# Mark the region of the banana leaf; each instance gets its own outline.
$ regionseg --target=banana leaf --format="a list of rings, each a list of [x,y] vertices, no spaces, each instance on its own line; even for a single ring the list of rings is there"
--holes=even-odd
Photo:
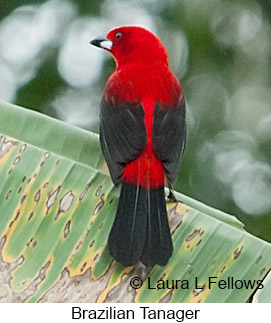
[[[168,264],[164,267],[143,268],[139,265],[125,268],[111,259],[107,249],[106,242],[113,221],[118,199],[119,189],[114,187],[110,179],[106,165],[100,150],[98,135],[72,126],[38,113],[0,101],[0,251],[3,262],[13,265],[10,275],[10,288],[19,295],[25,291],[29,291],[26,302],[37,302],[51,292],[66,270],[71,278],[81,276],[90,271],[90,280],[107,282],[101,291],[98,287],[92,302],[107,302],[114,291],[124,289],[130,300],[136,302],[247,302],[271,268],[271,244],[264,241],[246,232],[241,222],[234,217],[207,206],[180,193],[175,194],[181,202],[168,204],[169,220],[173,236],[174,252]],[[143,285],[133,285],[136,276]],[[114,300],[122,301],[128,299],[119,295]]]

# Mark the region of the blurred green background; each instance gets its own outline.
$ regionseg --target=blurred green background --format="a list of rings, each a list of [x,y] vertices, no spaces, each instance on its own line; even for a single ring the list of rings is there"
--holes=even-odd
[[[30,1],[0,0],[0,98],[54,117],[74,125],[97,132],[98,128],[99,104],[105,82],[114,69],[114,63],[110,55],[87,44],[91,39],[121,25],[141,25],[151,30],[159,36],[168,50],[171,67],[182,83],[187,103],[188,141],[176,189],[202,202],[236,216],[244,223],[248,231],[266,240],[271,241],[271,54],[271,1],[219,0],[172,0],[168,1],[140,0],[68,0]]]

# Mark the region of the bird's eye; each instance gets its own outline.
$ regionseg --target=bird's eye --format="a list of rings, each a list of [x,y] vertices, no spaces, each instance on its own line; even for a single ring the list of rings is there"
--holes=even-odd
[[[121,32],[117,32],[115,36],[116,39],[118,40],[122,38],[122,33]]]

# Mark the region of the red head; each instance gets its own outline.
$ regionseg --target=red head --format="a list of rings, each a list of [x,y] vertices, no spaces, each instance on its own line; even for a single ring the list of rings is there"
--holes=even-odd
[[[168,65],[168,57],[165,49],[160,40],[151,32],[141,27],[129,26],[121,27],[114,29],[108,33],[106,37],[99,37],[91,41],[90,43],[111,52],[115,59],[117,64],[117,68],[122,68],[122,66],[130,63],[135,64],[137,63],[150,65],[160,63]]]

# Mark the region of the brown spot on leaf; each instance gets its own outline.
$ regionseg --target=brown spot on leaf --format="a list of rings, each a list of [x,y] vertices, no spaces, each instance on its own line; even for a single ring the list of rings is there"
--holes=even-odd
[[[44,183],[43,188],[47,188],[49,186],[49,182],[47,181],[48,182]]]
[[[25,175],[22,179],[22,183],[23,182],[26,180],[26,176]]]
[[[13,164],[16,165],[20,162],[20,156],[17,156],[14,161]]]
[[[220,273],[223,273],[226,268],[226,266],[223,266],[221,270],[220,269]]]
[[[81,242],[80,240],[75,249],[78,250],[82,244],[82,240]]]
[[[28,145],[24,144],[20,147],[20,151],[19,149],[20,153],[22,153],[26,150],[27,146]]]
[[[170,290],[167,294],[160,299],[159,303],[166,303],[170,302],[171,299],[173,294],[173,290]]]
[[[171,208],[168,212],[169,221],[170,231],[172,235],[178,228],[179,228],[182,223],[183,219],[183,214],[180,215],[178,211],[178,203],[176,203],[173,208]]]
[[[27,195],[23,195],[22,199],[21,200],[21,204],[23,204],[24,200],[25,202],[26,196]]]
[[[28,242],[27,245],[28,246],[32,243],[33,239],[32,237]]]
[[[41,190],[39,189],[36,193],[34,199],[34,200],[37,204],[40,200],[41,194]]]
[[[97,253],[94,258],[93,261],[96,261],[98,259],[99,255],[99,253]]]
[[[99,202],[98,203],[95,208],[93,212],[93,215],[96,215],[101,209],[104,205],[105,203],[104,198],[104,194],[102,194],[102,195]]]
[[[43,161],[40,163],[40,167],[42,167],[43,166],[45,162]]]
[[[198,246],[202,241],[202,239],[201,239],[197,242],[196,246]]]
[[[33,241],[32,245],[33,247],[33,248],[37,245],[37,241]]]
[[[46,152],[44,155],[45,160],[46,159],[49,158],[50,154],[50,152]]]
[[[0,241],[0,249],[1,251],[3,247],[6,242],[7,238],[5,234]]]
[[[20,210],[18,210],[15,218],[14,221],[18,221],[17,220],[20,214]]]
[[[89,248],[92,248],[93,244],[94,246],[95,240],[92,240],[89,246]]]
[[[33,210],[29,215],[27,220],[30,221],[34,214]]]
[[[97,189],[95,193],[96,196],[99,196],[101,192],[102,188],[102,185],[100,185]]]
[[[79,201],[81,201],[83,199],[87,192],[91,184],[92,183],[88,183],[85,187],[83,191],[82,192],[79,197]]]
[[[215,265],[216,263],[216,259],[214,259],[211,264],[211,267]]]
[[[83,272],[87,264],[86,261],[80,269],[80,272]]]
[[[6,195],[6,199],[7,201],[12,193],[12,190],[9,190]]]
[[[256,263],[258,263],[262,260],[262,256],[259,256],[256,261]]]
[[[192,234],[188,235],[186,239],[187,242],[189,242],[195,238],[196,236],[201,234],[201,229],[195,229]]]
[[[201,286],[196,286],[198,287],[193,290],[193,295],[196,297],[197,296],[205,290],[206,286],[206,284],[205,284]]]
[[[41,269],[39,273],[39,277],[42,282],[45,278],[46,276],[46,273],[51,263],[51,261],[48,261]]]
[[[73,195],[72,191],[69,191],[61,198],[58,213],[58,215],[63,212],[64,213],[68,211],[72,204],[74,199],[74,193]]]
[[[236,260],[240,255],[244,247],[245,246],[241,246],[240,250],[238,247],[234,252],[234,260]]]
[[[21,185],[18,191],[18,193],[19,195],[22,190],[22,187]]]
[[[66,238],[70,232],[70,230],[71,220],[69,220],[66,224],[64,230],[64,238]]]
[[[265,267],[261,269],[259,275],[261,276],[265,273],[266,269]]]
[[[48,199],[46,203],[47,209],[46,214],[48,214],[49,210],[55,202],[59,193],[61,189],[61,186],[58,186],[57,189],[55,189],[52,193],[51,195],[50,193]]]
[[[6,141],[6,137],[5,136],[1,136],[0,141],[0,159],[7,153],[9,152],[12,147],[13,146],[15,145],[15,141]]]

